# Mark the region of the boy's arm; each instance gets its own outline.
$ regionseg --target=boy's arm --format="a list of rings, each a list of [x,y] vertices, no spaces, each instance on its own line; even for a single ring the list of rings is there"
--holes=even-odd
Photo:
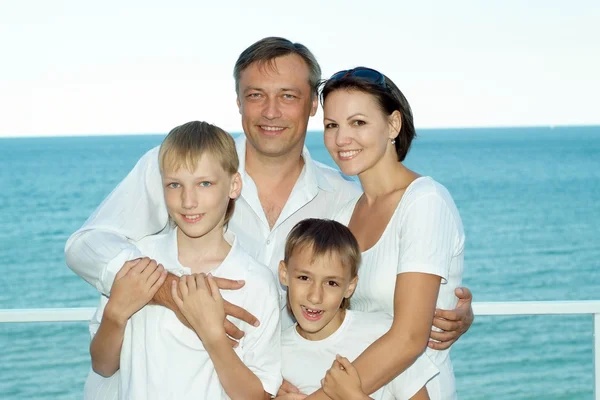
[[[228,396],[232,399],[267,399],[271,397],[263,388],[262,382],[242,361],[235,352],[225,334],[223,323],[225,316],[223,305],[223,300],[220,294],[219,289],[213,277],[202,274],[182,276],[178,284],[172,282],[172,295],[175,302],[201,339],[213,363],[221,384]]]
[[[108,306],[104,311],[99,328],[90,345],[90,350],[92,369],[98,374],[104,377],[109,377],[119,370],[120,364],[120,356],[127,320],[120,320]]]
[[[65,247],[66,263],[73,271],[95,287],[100,292],[108,296],[116,274],[127,261],[143,256],[137,247],[130,242],[161,231],[167,225],[168,215],[164,201],[162,183],[158,162],[158,147],[146,153],[132,170],[108,196],[78,231],[69,238]]]
[[[131,316],[147,304],[154,294],[163,283],[166,277],[166,272],[162,266],[153,261],[147,263],[142,260],[127,264],[117,273],[113,287],[112,295],[105,304],[104,299],[94,318],[97,319],[97,315],[102,314],[100,325],[90,345],[90,351],[92,362],[92,369],[101,376],[110,377],[120,368],[120,355],[127,323]],[[103,304],[107,305],[102,309]]]

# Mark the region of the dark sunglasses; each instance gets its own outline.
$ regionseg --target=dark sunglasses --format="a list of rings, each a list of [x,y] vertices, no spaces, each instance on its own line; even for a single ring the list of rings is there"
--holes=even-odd
[[[329,80],[333,81],[346,78],[347,77],[353,77],[365,80],[369,82],[380,86],[386,89],[385,79],[384,75],[377,71],[376,70],[364,67],[358,67],[353,69],[340,71],[332,75]]]

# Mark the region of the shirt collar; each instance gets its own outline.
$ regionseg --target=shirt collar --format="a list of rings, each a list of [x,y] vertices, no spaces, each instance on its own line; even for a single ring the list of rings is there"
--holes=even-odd
[[[302,155],[305,164],[302,172],[300,176],[306,186],[309,187],[318,188],[325,191],[331,192],[335,191],[333,185],[330,183],[320,167],[312,158],[306,146],[303,147]],[[247,176],[245,165],[246,157],[246,149],[247,143],[245,135],[241,134],[235,141],[239,160],[239,167],[238,171],[241,176],[243,181],[245,181]]]

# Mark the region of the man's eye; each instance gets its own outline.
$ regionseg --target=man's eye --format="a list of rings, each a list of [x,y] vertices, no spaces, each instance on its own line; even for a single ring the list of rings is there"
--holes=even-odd
[[[178,183],[170,183],[166,186],[169,188],[175,189],[179,187],[181,185]]]
[[[327,283],[331,286],[336,287],[340,285],[336,282],[334,281],[330,281]]]
[[[251,93],[246,96],[249,98],[260,98],[261,96],[261,94],[259,93]]]
[[[207,181],[204,181],[199,183],[199,186],[204,187],[209,187],[213,184],[212,183]]]
[[[287,100],[291,100],[296,98],[297,97],[291,94],[284,94],[283,97]]]
[[[298,279],[301,280],[305,281],[309,279],[308,278],[307,276],[299,276]]]

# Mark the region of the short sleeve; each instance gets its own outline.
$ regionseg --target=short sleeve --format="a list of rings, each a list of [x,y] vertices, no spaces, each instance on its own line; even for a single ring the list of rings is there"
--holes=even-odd
[[[438,194],[433,191],[415,199],[410,206],[406,209],[405,216],[401,221],[400,236],[400,250],[397,274],[409,272],[418,272],[432,274],[440,276],[444,285],[447,281],[451,262],[458,239],[458,231],[455,216],[446,200]]]

